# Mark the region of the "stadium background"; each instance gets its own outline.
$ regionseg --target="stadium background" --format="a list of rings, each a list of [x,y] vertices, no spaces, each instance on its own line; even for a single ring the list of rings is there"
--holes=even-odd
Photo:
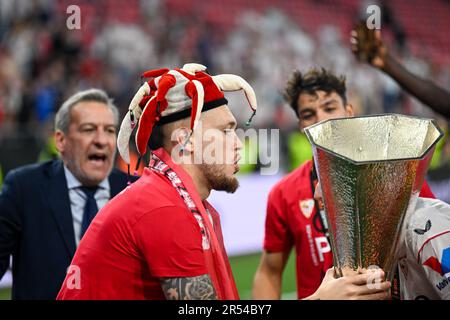
[[[262,243],[265,202],[268,190],[281,177],[311,156],[309,145],[302,135],[297,132],[295,115],[283,101],[282,92],[286,79],[295,67],[304,70],[313,66],[323,66],[347,75],[348,95],[358,114],[393,112],[436,118],[446,135],[438,146],[427,180],[438,198],[450,203],[450,144],[448,140],[448,122],[404,92],[391,79],[367,65],[356,62],[350,50],[349,33],[359,19],[367,17],[366,8],[371,4],[378,4],[382,10],[381,32],[392,53],[415,74],[431,79],[450,90],[450,1],[440,0],[419,1],[415,0],[372,1],[350,0],[207,0],[101,0],[97,1],[79,0],[0,0],[0,181],[8,171],[20,165],[51,159],[56,153],[51,136],[53,128],[53,115],[63,100],[77,90],[92,87],[102,87],[112,96],[123,114],[140,83],[139,75],[143,71],[159,67],[176,67],[188,62],[198,62],[207,66],[210,74],[233,73],[241,75],[253,85],[258,98],[259,110],[253,127],[279,129],[279,157],[270,161],[280,169],[275,176],[260,177],[259,170],[268,163],[245,164],[240,175],[242,186],[236,195],[230,197],[213,194],[212,200],[222,214],[226,242],[241,298],[249,298],[254,273],[257,267]],[[243,124],[250,115],[239,92],[226,95],[239,123]],[[283,299],[295,298],[294,258],[292,254],[283,281]],[[72,30],[67,29],[66,20],[71,15],[66,12],[69,5],[78,5],[81,11],[81,29]],[[251,139],[245,142],[247,159],[271,150],[258,150],[257,141]],[[7,299],[10,295],[8,274],[0,284],[0,298]]]

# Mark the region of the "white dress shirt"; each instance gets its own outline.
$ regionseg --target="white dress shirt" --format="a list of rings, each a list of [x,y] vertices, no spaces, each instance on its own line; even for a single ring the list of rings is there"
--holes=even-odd
[[[77,248],[80,241],[80,234],[85,204],[87,198],[84,192],[79,188],[83,186],[78,180],[69,170],[65,165],[64,168],[69,194],[70,203],[72,215],[74,232],[75,232],[75,240]],[[99,185],[94,197],[96,201],[99,210],[109,201],[110,197],[110,187],[108,177],[99,184]]]

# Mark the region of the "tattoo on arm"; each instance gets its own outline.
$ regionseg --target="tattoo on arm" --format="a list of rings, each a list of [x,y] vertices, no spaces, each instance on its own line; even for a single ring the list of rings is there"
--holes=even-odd
[[[175,278],[161,278],[160,281],[163,291],[167,300],[216,300],[217,296],[214,287],[208,273],[200,276],[195,277]]]

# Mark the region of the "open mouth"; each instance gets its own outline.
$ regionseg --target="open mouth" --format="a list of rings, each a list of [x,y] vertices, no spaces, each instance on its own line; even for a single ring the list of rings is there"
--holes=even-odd
[[[101,154],[97,153],[96,154],[92,154],[88,156],[88,160],[97,163],[103,163],[107,160],[107,156],[105,154]]]

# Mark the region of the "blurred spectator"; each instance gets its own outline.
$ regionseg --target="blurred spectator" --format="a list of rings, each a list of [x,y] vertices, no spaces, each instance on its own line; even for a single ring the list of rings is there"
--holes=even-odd
[[[256,1],[223,3],[217,0],[207,1],[194,0],[187,3],[177,0],[129,0],[125,2],[102,0],[94,3],[87,0],[32,0],[0,0],[0,125],[0,161],[6,173],[15,166],[2,159],[10,140],[17,136],[26,137],[35,147],[17,154],[17,165],[33,161],[47,142],[41,124],[53,116],[61,102],[75,92],[91,87],[101,87],[111,94],[123,115],[130,100],[130,95],[140,84],[139,73],[158,65],[176,66],[195,61],[209,66],[209,73],[233,72],[241,74],[253,84],[261,107],[252,124],[258,128],[280,128],[280,142],[287,151],[288,136],[297,127],[281,99],[284,80],[295,67],[307,68],[319,65],[348,76],[349,100],[357,99],[355,113],[396,112],[433,117],[423,105],[403,94],[395,83],[381,73],[373,73],[368,65],[356,64],[346,40],[347,29],[358,14],[367,17],[368,2],[326,2],[302,1],[260,2]],[[446,30],[436,32],[425,45],[408,34],[407,21],[429,14],[421,10],[410,10],[414,16],[407,20],[400,11],[404,4],[380,2],[382,25],[387,31],[386,42],[391,38],[401,52],[401,58],[407,69],[422,77],[433,76],[442,87],[450,87],[449,59],[436,54],[430,43],[450,45],[442,35]],[[66,26],[67,6],[76,4],[81,9],[81,30],[68,30]],[[248,117],[237,94],[229,94],[230,106],[241,126]],[[288,152],[281,152],[282,171],[290,171]],[[429,6],[430,10],[437,7],[445,14],[446,4],[437,3]],[[440,28],[442,19],[435,16],[433,27]],[[201,13],[192,19],[192,12]],[[410,54],[419,50],[422,54]]]

